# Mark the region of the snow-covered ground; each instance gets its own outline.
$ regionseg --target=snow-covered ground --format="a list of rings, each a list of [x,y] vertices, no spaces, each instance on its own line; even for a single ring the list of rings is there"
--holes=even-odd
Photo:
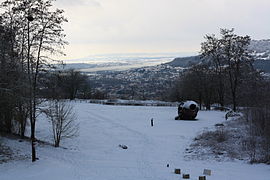
[[[206,178],[209,180],[270,180],[270,166],[261,164],[257,165],[250,165],[245,162],[237,161],[232,162],[200,161],[194,160],[190,161],[184,160],[184,152],[195,136],[205,128],[210,128],[215,124],[224,121],[224,113],[216,111],[201,111],[198,115],[198,121],[175,121],[174,118],[177,114],[177,107],[156,107],[134,106],[111,106],[82,102],[84,103],[75,103],[75,107],[80,125],[80,136],[63,141],[62,146],[67,148],[57,148],[41,145],[37,148],[38,156],[41,159],[33,164],[30,160],[14,161],[8,163],[0,164],[0,180],[91,180],[178,180],[182,178],[181,176],[174,174],[174,168],[180,168],[183,173],[190,173],[192,180],[197,180],[199,175],[202,175],[203,169],[212,169],[212,175]],[[37,137],[51,142],[48,124],[46,120],[40,120],[37,124]],[[30,145],[26,142],[19,142],[15,140],[6,140],[6,143],[19,149],[22,154],[23,151],[30,152]],[[119,147],[120,143],[129,147],[126,150]],[[154,127],[151,127],[150,122],[152,117],[154,120]],[[170,167],[165,166],[169,163]]]

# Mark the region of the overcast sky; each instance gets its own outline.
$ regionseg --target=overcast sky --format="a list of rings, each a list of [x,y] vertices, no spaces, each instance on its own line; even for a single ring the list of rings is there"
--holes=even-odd
[[[219,33],[219,28],[235,28],[236,33],[243,35],[249,35],[254,39],[266,39],[270,38],[270,0],[57,0],[55,4],[57,7],[65,10],[65,14],[69,21],[64,27],[70,44],[66,47],[67,59],[80,58],[95,54],[120,53],[149,53],[172,52],[198,52],[200,49],[200,44],[203,40],[203,36],[208,33]]]

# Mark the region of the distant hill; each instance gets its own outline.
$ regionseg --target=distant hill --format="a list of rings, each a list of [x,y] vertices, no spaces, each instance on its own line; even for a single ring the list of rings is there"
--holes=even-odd
[[[184,57],[176,58],[172,61],[168,63],[165,63],[173,67],[181,67],[186,68],[199,63],[203,60],[198,56],[191,56],[189,57]]]
[[[199,63],[202,62],[202,58],[201,60],[199,56],[191,56],[193,57],[188,57],[176,58],[172,61],[168,63],[167,64],[173,67],[181,67],[186,68]],[[270,73],[270,59],[257,59],[254,63],[254,67],[257,69],[261,70],[267,73]]]
[[[249,48],[252,53],[257,59],[266,60],[270,60],[270,39],[265,39],[267,40],[252,40],[250,44]]]
[[[254,67],[258,69],[262,70],[267,73],[270,73],[270,39],[267,39],[263,40],[252,40],[250,45],[249,48],[252,52],[256,59],[256,60],[254,63]]]
[[[264,72],[269,73],[270,73],[270,39],[266,39],[268,40],[252,40],[250,45],[249,48],[256,60],[254,63],[254,67],[257,69],[263,70]],[[189,56],[191,57],[186,57],[176,58],[172,61],[166,64],[173,66],[174,67],[181,67],[186,68],[191,66],[192,65],[200,63],[203,60],[198,56]]]

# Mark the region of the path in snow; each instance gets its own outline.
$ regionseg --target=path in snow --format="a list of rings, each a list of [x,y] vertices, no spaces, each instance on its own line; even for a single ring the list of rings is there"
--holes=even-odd
[[[63,141],[63,146],[69,149],[46,147],[38,147],[38,155],[41,160],[34,163],[28,161],[13,162],[0,165],[0,180],[19,180],[32,180],[36,179],[41,180],[55,179],[60,180],[155,180],[175,180],[181,178],[173,173],[174,168],[180,168],[184,171],[191,174],[191,179],[197,179],[204,168],[211,168],[214,175],[206,179],[232,180],[237,179],[253,180],[257,179],[262,180],[270,180],[270,168],[265,165],[250,165],[239,162],[189,161],[185,161],[183,153],[197,133],[207,127],[211,127],[215,124],[224,121],[224,112],[218,112],[200,111],[198,117],[199,121],[175,121],[174,118],[177,113],[177,108],[171,107],[143,107],[121,106],[112,106],[98,105],[86,103],[75,103],[75,106],[80,124],[80,134],[76,138]],[[48,140],[49,129],[47,121],[42,120],[38,123],[37,136],[43,137]],[[30,145],[22,146],[26,143],[9,142],[26,152],[30,151]],[[119,144],[127,145],[129,149],[125,150],[118,147]],[[154,127],[150,127],[150,121],[152,117],[154,120]],[[165,166],[170,163],[169,169]]]

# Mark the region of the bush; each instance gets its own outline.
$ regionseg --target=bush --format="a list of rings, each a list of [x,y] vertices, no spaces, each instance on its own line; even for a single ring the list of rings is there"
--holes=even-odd
[[[13,154],[10,148],[6,146],[4,146],[1,142],[1,138],[0,140],[0,164],[4,162],[6,162],[12,159],[12,154]]]
[[[244,141],[245,149],[249,152],[250,162],[253,163],[255,162],[270,163],[270,112],[269,108],[264,107],[261,107],[257,108],[252,108],[246,109],[245,114],[246,120],[248,123],[248,136],[246,140]]]
[[[64,138],[71,138],[77,135],[79,127],[79,125],[74,121],[76,121],[76,117],[74,112],[73,111],[73,107],[69,104],[63,101],[57,100],[53,100],[55,101],[50,102],[48,109],[44,111],[49,120],[50,124],[51,122],[52,128],[53,136],[55,144],[55,147],[59,147],[60,143],[60,141]]]
[[[243,118],[237,118],[239,119],[234,119],[222,124],[216,124],[215,129],[211,131],[205,131],[196,137],[194,143],[191,144],[187,152],[186,158],[190,159],[198,159],[205,160],[213,158],[216,160],[222,161],[227,159],[231,160],[232,159],[238,159],[242,160],[244,159],[248,160],[248,156],[246,150],[243,149],[242,142],[246,135],[246,123]]]

